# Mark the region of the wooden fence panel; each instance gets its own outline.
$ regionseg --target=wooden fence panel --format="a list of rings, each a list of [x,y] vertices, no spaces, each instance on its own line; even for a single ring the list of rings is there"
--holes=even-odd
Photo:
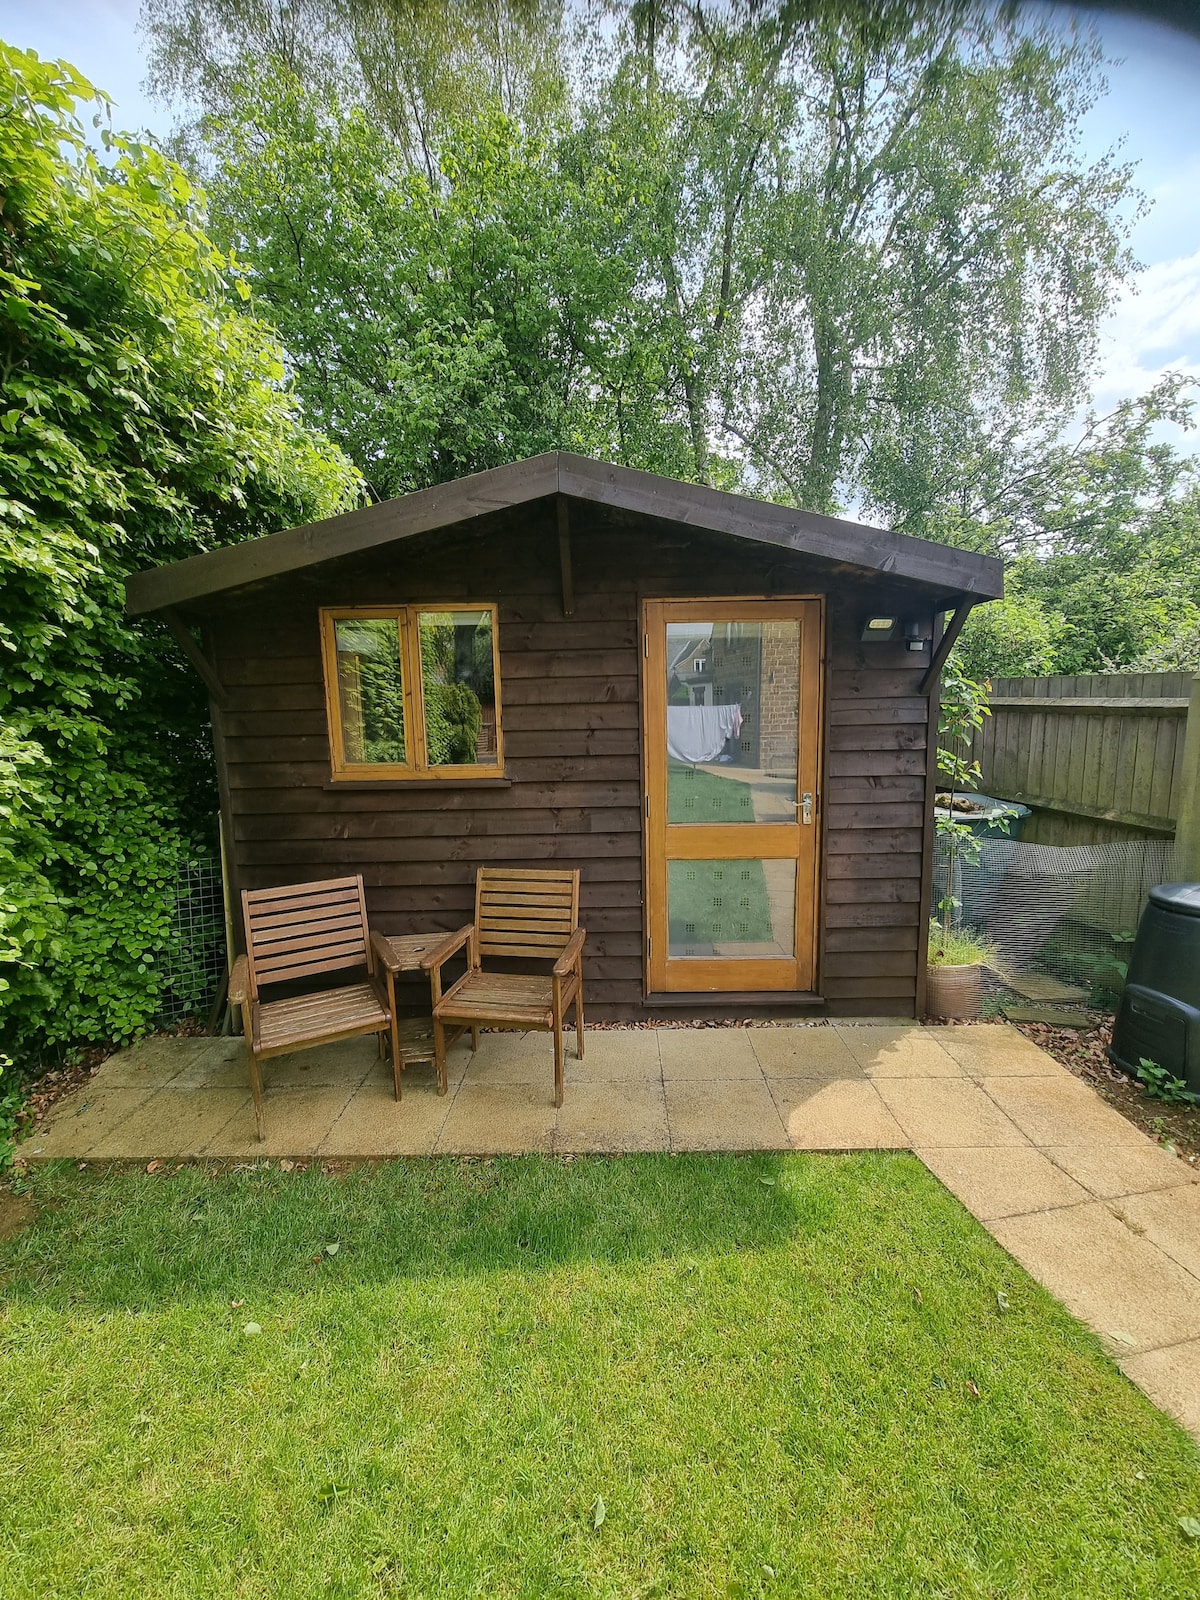
[[[1044,811],[1161,836],[1172,835],[1179,812],[1191,673],[1102,674],[992,680],[991,714],[973,740],[971,756],[980,766],[985,791]]]

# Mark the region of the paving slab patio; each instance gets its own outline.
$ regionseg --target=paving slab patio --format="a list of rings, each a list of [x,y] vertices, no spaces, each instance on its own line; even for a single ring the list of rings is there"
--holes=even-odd
[[[1152,1141],[1008,1024],[933,1028],[870,1018],[863,1021],[731,1028],[590,1029],[582,1062],[568,1040],[564,1106],[553,1106],[552,1044],[545,1034],[485,1033],[475,1056],[464,1039],[449,1054],[447,1095],[439,1097],[432,1067],[417,1064],[405,1073],[402,1102],[394,1101],[390,1066],[362,1039],[266,1063],[266,1142],[257,1142],[240,1039],[154,1039],[110,1058],[93,1079],[62,1101],[18,1151],[24,1159],[360,1159],[439,1154],[911,1149],[1034,1277],[1099,1334],[1130,1379],[1200,1438],[1200,1183],[1195,1169]]]

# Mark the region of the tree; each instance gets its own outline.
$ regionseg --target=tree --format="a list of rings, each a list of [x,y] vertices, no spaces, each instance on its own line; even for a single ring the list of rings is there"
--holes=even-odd
[[[1150,659],[1173,660],[1176,643],[1200,629],[1200,480],[1195,459],[1154,437],[1155,426],[1165,418],[1190,427],[1194,382],[1186,377],[1168,375],[1147,395],[1117,407],[1108,417],[1088,416],[1072,443],[1030,440],[985,464],[962,487],[966,515],[947,517],[948,530],[956,540],[1004,556],[1010,564],[1006,581],[1011,599],[973,615],[963,636],[964,658],[973,672],[1104,672]]]
[[[5,401],[0,423],[0,645],[6,654],[0,699],[0,950],[7,978],[0,996],[0,1042],[29,1061],[50,1047],[127,1037],[152,1019],[164,986],[155,966],[169,930],[174,866],[204,835],[214,810],[210,767],[203,755],[204,695],[160,626],[129,627],[123,619],[123,577],[131,570],[333,512],[355,500],[360,482],[350,463],[308,427],[284,382],[282,355],[269,331],[244,311],[240,273],[203,233],[203,197],[159,150],[112,132],[104,123],[107,103],[72,67],[0,46],[0,190],[5,196],[0,245],[0,363]],[[105,160],[86,145],[75,102],[96,100]]]
[[[1128,263],[1118,217],[1131,192],[1129,170],[1111,162],[1082,165],[1072,143],[1079,118],[1101,88],[1096,45],[964,0],[876,14],[851,5],[841,14],[779,0],[606,5],[607,31],[570,55],[566,105],[547,93],[535,118],[493,93],[480,108],[451,87],[419,148],[394,122],[403,95],[372,89],[371,51],[349,49],[356,65],[337,82],[242,24],[248,5],[230,0],[200,44],[188,83],[201,91],[221,67],[193,148],[211,180],[221,241],[238,246],[280,326],[304,394],[375,482],[407,484],[520,453],[528,441],[583,445],[623,460],[822,509],[851,504],[885,520],[940,537],[942,504],[973,459],[1070,412],[1084,390],[1096,323]],[[416,455],[379,426],[388,403],[413,395],[437,434],[454,417],[460,442]],[[357,370],[375,331],[392,365],[371,360],[357,399],[330,379]],[[322,324],[319,350],[293,330],[307,310]],[[475,61],[486,78],[496,56],[478,34]],[[460,57],[433,34],[452,84]],[[516,290],[520,306],[505,321],[494,301]],[[397,2],[377,0],[371,15],[411,14]],[[150,0],[150,18],[163,16],[169,0]]]
[[[266,68],[303,86],[323,103],[336,99],[363,111],[390,136],[408,166],[433,180],[437,167],[436,151],[453,121],[468,107],[482,116],[497,112],[531,131],[541,128],[562,106],[565,96],[563,0],[148,0],[143,9],[153,80],[160,93],[224,118],[241,103],[245,87]]]

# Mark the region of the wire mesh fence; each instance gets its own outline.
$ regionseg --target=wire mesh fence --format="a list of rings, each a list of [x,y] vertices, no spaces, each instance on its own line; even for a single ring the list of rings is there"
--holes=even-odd
[[[980,937],[996,950],[995,974],[1018,993],[1034,993],[1038,998],[1085,1001],[1112,1008],[1119,996],[1138,921],[1150,887],[1172,879],[1174,844],[1168,839],[1142,838],[1094,845],[1062,847],[1001,838],[981,840],[976,859],[954,861],[953,872],[943,850],[935,862],[935,901],[950,896],[958,903],[951,920]]]
[[[174,888],[175,898],[171,940],[159,959],[167,980],[158,1020],[165,1024],[177,1023],[187,1018],[206,1014],[213,1004],[226,966],[226,944],[221,865],[218,855],[191,858],[179,864]]]

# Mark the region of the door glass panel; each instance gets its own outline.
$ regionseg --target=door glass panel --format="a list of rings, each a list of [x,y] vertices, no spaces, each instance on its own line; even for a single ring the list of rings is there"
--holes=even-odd
[[[428,761],[430,765],[497,765],[497,729],[496,725],[492,611],[486,610],[422,612],[419,619],[422,687]]]
[[[668,820],[669,825],[796,822],[800,624],[795,618],[765,621],[671,622],[666,625],[666,715]]]
[[[407,761],[402,667],[398,624],[395,616],[378,618],[362,617],[338,620],[335,624],[337,671],[344,762],[355,764],[403,764]]]
[[[669,955],[670,959],[756,958],[791,958],[795,955],[796,860],[748,858],[729,860],[668,861],[668,899]]]

